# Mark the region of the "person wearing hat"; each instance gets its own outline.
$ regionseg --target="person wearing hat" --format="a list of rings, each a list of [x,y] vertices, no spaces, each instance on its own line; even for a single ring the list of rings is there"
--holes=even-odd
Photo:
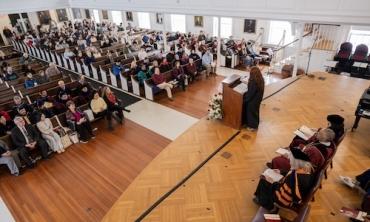
[[[14,125],[13,121],[12,121],[7,113],[0,113],[0,137],[2,137],[6,135],[9,135],[11,130],[14,126]]]
[[[334,131],[335,135],[335,137],[333,141],[338,145],[339,139],[343,136],[344,132],[344,118],[341,116],[336,114],[332,114],[327,116],[328,126],[328,128],[332,129]]]
[[[327,116],[328,126],[327,128],[333,130],[333,131],[335,135],[334,136],[333,142],[337,145],[338,145],[339,139],[343,136],[344,132],[344,118],[339,115],[335,114],[333,114]],[[296,147],[300,145],[301,144],[307,144],[312,142],[317,141],[317,133],[322,129],[320,128],[318,129],[311,129],[316,131],[316,132],[312,137],[307,140],[305,140],[296,135],[289,146],[290,147]]]
[[[274,202],[281,206],[289,208],[293,208],[300,204],[310,192],[314,179],[313,168],[310,162],[309,156],[307,155],[298,148],[291,149],[292,157],[290,160],[291,169],[286,176],[277,182],[267,176],[261,176],[256,190],[254,194],[255,195],[254,202],[270,211],[274,211]]]

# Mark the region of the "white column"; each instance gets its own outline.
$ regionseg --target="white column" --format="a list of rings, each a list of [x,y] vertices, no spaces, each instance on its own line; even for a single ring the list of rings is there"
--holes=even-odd
[[[72,8],[67,8],[67,15],[68,13],[72,23],[72,27],[73,31],[75,31],[74,22],[74,18],[75,20],[73,13]]]
[[[164,13],[162,13],[163,19],[163,32],[162,30],[163,34],[163,38],[164,50],[165,53],[167,50],[167,45],[166,30],[166,18]]]
[[[296,35],[297,37],[298,35],[299,39],[296,46],[295,58],[294,67],[292,75],[294,78],[297,74],[298,66],[300,62],[299,60],[301,51],[302,50],[302,46],[304,31],[304,24],[302,23],[298,23],[296,26]]]
[[[218,17],[218,27],[217,42],[218,40],[217,45],[217,67],[220,67],[221,65],[221,30],[220,32],[221,26],[221,17]]]
[[[24,20],[21,13],[19,13],[21,24],[25,32],[27,32],[27,28],[25,24]]]

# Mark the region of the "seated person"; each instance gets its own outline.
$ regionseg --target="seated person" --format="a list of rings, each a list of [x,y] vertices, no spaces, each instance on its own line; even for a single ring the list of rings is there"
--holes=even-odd
[[[139,66],[138,66],[136,61],[132,61],[130,65],[130,72],[129,70],[130,75],[135,75],[133,76],[137,75],[137,73],[141,70]]]
[[[314,134],[311,138],[306,141],[297,136],[295,137],[289,146],[290,148],[295,147],[300,147],[309,144],[314,144],[321,152],[326,160],[331,157],[334,151],[335,145],[333,141],[335,137],[335,135],[334,131],[328,128],[323,128],[325,129],[319,129],[317,133]]]
[[[6,146],[5,148],[6,144],[2,141],[0,141],[0,164],[6,164],[12,175],[17,176],[19,175],[19,170],[17,165],[12,155],[12,153]]]
[[[66,48],[64,52],[63,57],[66,59],[71,59],[76,56],[75,55],[69,48],[68,48]]]
[[[31,73],[28,73],[24,85],[26,89],[30,89],[37,86],[38,84],[36,80],[37,79],[34,79]]]
[[[121,65],[120,61],[116,61],[112,66],[112,73],[118,78],[120,78],[120,76],[122,72],[123,69]]]
[[[23,118],[19,116],[14,118],[14,122],[16,126],[11,130],[11,136],[14,146],[18,151],[20,156],[30,168],[34,168],[34,161],[32,161],[29,152],[31,150],[38,148],[41,153],[41,155],[44,159],[48,159],[48,146],[46,142],[40,137],[36,129],[30,124],[26,124]]]
[[[46,76],[49,78],[52,76],[59,75],[61,73],[57,67],[56,64],[51,62],[50,64],[49,62],[49,66],[45,71]]]
[[[85,75],[81,75],[79,80],[78,81],[77,92],[79,96],[79,103],[81,104],[85,104],[89,102],[92,99],[93,95],[92,88],[89,82],[87,82],[84,76]]]
[[[211,63],[213,63],[213,55],[211,54],[209,48],[206,53],[203,55],[202,60],[202,64],[203,66],[206,70],[206,75],[207,77],[212,73],[216,74],[215,73],[215,66]]]
[[[108,115],[107,110],[107,105],[103,98],[101,97],[100,96],[98,91],[96,91],[93,93],[93,97],[90,103],[90,107],[96,118],[99,117],[106,117],[108,124],[108,128],[109,130],[113,130],[111,118],[111,115]]]
[[[197,68],[192,58],[189,58],[189,63],[185,66],[186,72],[190,79],[190,81],[193,81],[198,74]]]
[[[86,55],[84,59],[84,61],[85,65],[89,66],[92,64],[90,63],[96,62],[95,58],[91,52],[90,51],[86,51]]]
[[[70,100],[66,103],[67,109],[66,116],[67,120],[73,122],[76,130],[79,135],[80,142],[83,143],[87,143],[89,139],[94,139],[95,137],[90,123],[84,112],[82,112],[77,108],[76,107],[74,102]]]
[[[184,72],[183,68],[181,66],[179,61],[178,60],[175,64],[175,66],[173,70],[172,71],[172,77],[178,81],[183,91],[185,91],[185,80],[187,77]]]
[[[58,103],[52,98],[54,97],[48,96],[48,95],[46,90],[44,90],[40,93],[40,97],[36,99],[36,104],[39,111],[40,112],[44,114],[48,118],[52,118],[50,117],[54,116],[54,111],[58,114],[62,112],[56,108],[60,108],[60,106],[56,106],[55,103]],[[62,107],[63,113],[66,109],[65,108],[63,109]]]
[[[142,85],[143,85],[145,80],[150,78],[150,76],[149,72],[148,72],[145,64],[144,63],[141,67],[141,70],[138,72],[137,77],[139,81],[139,84]]]
[[[121,102],[114,94],[109,87],[104,87],[102,91],[102,96],[107,105],[107,115],[110,119],[113,113],[117,113],[116,114],[118,118],[117,121],[121,124],[122,124],[124,119],[123,110],[130,112],[130,111],[124,108]]]
[[[55,152],[59,153],[59,154],[65,151],[60,137],[54,130],[54,128],[49,118],[46,118],[44,114],[39,114],[38,117],[38,121],[36,125],[38,129],[41,133],[42,138],[46,141],[50,148]]]
[[[110,39],[106,39],[101,45],[101,48],[111,47],[112,45],[109,40]]]
[[[191,55],[190,53],[189,58],[192,58],[194,62],[195,61],[200,59],[200,56],[194,51],[196,50],[191,50]]]
[[[72,95],[72,91],[66,86],[63,80],[59,80],[61,81],[58,81],[58,85],[59,87],[57,93],[59,101],[63,103],[67,103],[66,102],[67,99],[71,99]]]
[[[172,70],[172,67],[170,63],[168,62],[166,58],[163,58],[162,62],[160,64],[159,68],[162,74],[163,73],[169,71],[171,68]]]
[[[362,173],[358,175],[354,178],[351,178],[347,176],[340,176],[340,180],[345,184],[351,188],[355,189],[358,192],[364,195],[362,201],[360,210],[369,214],[370,210],[370,169],[367,169]]]
[[[180,61],[181,65],[183,65],[188,64],[189,60],[189,57],[184,51],[181,56]]]
[[[8,114],[0,113],[0,137],[2,137],[6,135],[10,135],[11,130],[14,126],[14,124],[12,120],[10,119]]]
[[[147,58],[148,56],[148,55],[144,48],[141,48],[138,54],[138,56],[139,60],[143,60]]]
[[[11,66],[8,66],[7,68],[7,72],[5,73],[4,80],[7,81],[11,81],[17,79],[18,79],[18,75],[14,72]]]
[[[28,64],[24,71],[25,74],[30,73],[34,75],[35,73],[36,75],[36,72],[32,67],[29,63],[29,66]]]
[[[171,51],[167,53],[166,58],[169,64],[173,64],[173,63],[175,59],[175,53],[172,49]]]
[[[39,84],[43,84],[48,82],[50,81],[47,75],[46,75],[44,70],[40,70],[39,73],[38,78],[37,76],[37,81]]]
[[[334,114],[330,115],[328,115],[327,118],[328,124],[328,128],[333,130],[335,134],[334,143],[338,144],[339,141],[338,140],[343,136],[344,132],[344,119],[342,116]]]
[[[314,176],[312,170],[312,166],[309,162],[309,157],[299,149],[292,149],[292,154],[294,158],[291,159],[291,171],[281,180],[275,183],[271,178],[263,176],[262,175],[254,195],[255,195],[254,201],[259,205],[270,211],[274,209],[274,202],[284,207],[290,208],[294,208],[302,202],[306,197],[309,193],[312,187]]]
[[[19,60],[19,64],[20,64],[24,67],[28,66],[27,65],[32,63],[33,62],[32,58],[27,54],[29,53],[24,53],[20,59]]]
[[[13,99],[15,105],[13,107],[13,112],[16,116],[20,116],[24,117],[24,118],[28,124],[35,123],[35,112],[34,108],[30,105],[22,101],[21,97],[19,96],[14,96]]]
[[[155,68],[154,73],[152,76],[152,79],[154,83],[157,87],[161,89],[165,89],[167,93],[168,98],[171,100],[173,100],[171,88],[172,90],[173,86],[173,85],[169,83],[166,82],[166,77],[161,73],[159,68]]]

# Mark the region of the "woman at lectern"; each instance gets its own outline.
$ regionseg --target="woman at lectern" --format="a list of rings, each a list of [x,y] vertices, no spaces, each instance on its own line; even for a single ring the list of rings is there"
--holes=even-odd
[[[261,72],[259,68],[255,66],[251,68],[250,73],[248,84],[248,91],[244,94],[243,99],[243,125],[246,125],[247,129],[251,131],[254,131],[258,129],[259,121],[259,115],[260,105],[263,98],[265,84],[264,79]]]

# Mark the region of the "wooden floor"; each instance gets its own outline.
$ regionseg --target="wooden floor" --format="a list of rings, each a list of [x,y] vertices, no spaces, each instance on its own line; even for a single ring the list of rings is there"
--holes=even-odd
[[[100,221],[116,200],[148,163],[169,144],[169,140],[130,121],[126,120],[123,126],[117,126],[113,133],[107,132],[104,120],[98,123],[99,129],[95,140],[86,144],[74,145],[68,148],[66,152],[60,155],[56,155],[50,160],[40,162],[35,169],[29,170],[19,177],[10,176],[6,170],[0,170],[0,195],[4,200],[16,221],[33,221],[37,222],[66,221],[74,222]]]
[[[273,152],[280,146],[287,146],[292,138],[292,132],[303,123],[313,127],[326,127],[326,114],[337,113],[346,118],[346,126],[351,128],[354,118],[354,112],[363,90],[369,86],[370,81],[325,74],[321,74],[326,80],[312,79],[305,77],[297,81],[278,94],[264,101],[261,110],[262,120],[258,133],[244,131],[218,154],[208,162],[182,186],[151,212],[143,221],[161,222],[180,221],[191,221],[244,222],[252,219],[258,207],[252,201],[254,191],[257,185],[259,176],[265,167],[265,163],[277,155]],[[329,171],[329,178],[323,184],[323,188],[316,194],[316,200],[312,205],[309,221],[349,221],[338,213],[341,206],[356,207],[360,206],[360,197],[356,192],[349,189],[338,181],[338,175],[345,175],[354,176],[369,168],[370,164],[370,151],[369,147],[370,121],[364,119],[356,132],[349,132],[339,148],[334,160],[334,169]]]
[[[292,138],[292,132],[303,123],[313,127],[326,127],[326,114],[335,113],[343,115],[346,119],[346,126],[350,128],[354,119],[354,110],[364,89],[369,86],[370,81],[326,74],[318,74],[326,78],[325,80],[313,79],[306,77],[298,80],[277,94],[264,101],[261,108],[262,121],[258,133],[243,132],[230,143],[218,154],[209,161],[183,185],[168,197],[149,214],[142,221],[166,222],[179,221],[214,221],[227,222],[250,221],[258,207],[252,201],[253,194],[257,184],[259,176],[265,167],[265,163],[277,155],[273,152],[280,146],[286,146]],[[189,170],[189,161],[193,163],[199,162],[190,146],[180,148],[181,152],[177,153],[178,144],[170,144],[138,177],[130,186],[115,204],[102,221],[133,221],[162,195],[172,187],[168,186],[179,181],[184,172],[183,167]],[[348,221],[337,212],[342,206],[357,207],[360,202],[360,197],[354,192],[338,182],[338,175],[346,175],[353,176],[370,167],[370,154],[369,145],[370,121],[363,120],[357,132],[349,133],[341,145],[334,160],[334,169],[329,172],[329,179],[323,183],[323,188],[316,196],[316,200],[312,205],[312,210],[309,221]],[[200,134],[206,129],[211,133],[214,126],[218,128],[217,134],[222,133],[218,122],[203,120],[200,124],[207,124],[207,128],[200,130],[186,132],[185,138],[191,143],[195,136],[199,140],[203,140],[205,136]],[[164,154],[172,151],[172,155]]]
[[[165,95],[161,95],[156,101],[157,102],[168,107],[184,113],[197,118],[201,118],[207,115],[208,111],[208,102],[213,94],[216,92],[219,85],[224,78],[223,76],[215,76],[217,77],[212,77],[200,79],[195,82],[191,84],[187,87],[186,91],[182,91],[178,90],[174,95],[174,101],[170,101]]]

